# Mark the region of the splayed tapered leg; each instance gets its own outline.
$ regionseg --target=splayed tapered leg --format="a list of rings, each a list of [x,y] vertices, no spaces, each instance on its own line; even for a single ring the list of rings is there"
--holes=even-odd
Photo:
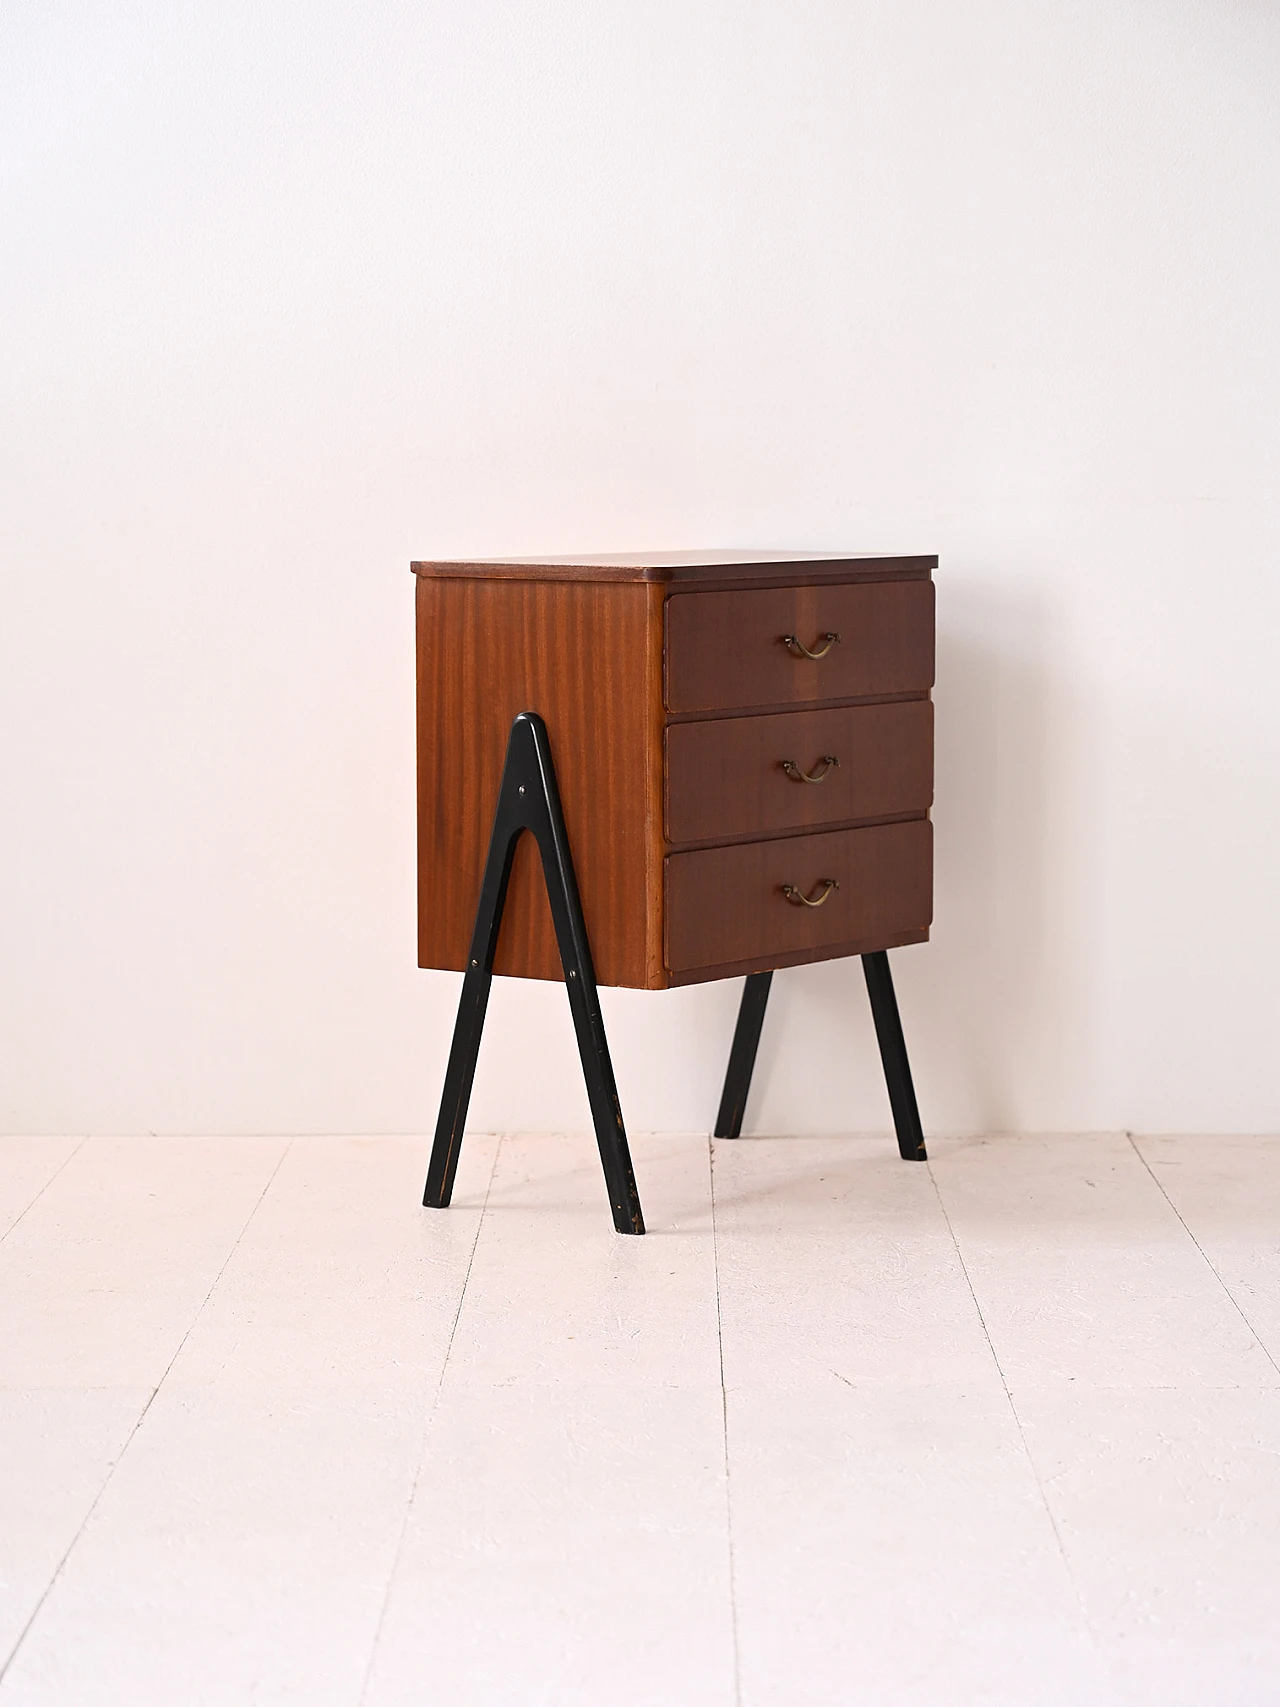
[[[740,1134],[770,990],[772,970],[747,976],[743,991],[719,1109],[714,1130],[714,1136],[736,1139]]]
[[[880,951],[861,956],[901,1156],[905,1159],[927,1159],[925,1144],[898,1007],[886,952]]]

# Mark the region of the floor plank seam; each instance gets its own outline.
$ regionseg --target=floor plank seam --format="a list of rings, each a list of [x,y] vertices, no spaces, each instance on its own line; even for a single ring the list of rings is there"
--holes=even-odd
[[[4,1231],[0,1235],[0,1244],[14,1231],[59,1177],[72,1160],[79,1154],[88,1140],[88,1135],[84,1135],[58,1166],[50,1177]]]
[[[735,1707],[741,1707],[741,1675],[731,1489],[727,1391],[725,1379],[720,1277],[715,1195],[715,1141],[708,1137],[709,1188],[712,1238],[713,1269],[716,1303],[717,1336],[721,1393],[725,1488],[725,1500]]]
[[[1027,1439],[1026,1432],[993,1341],[952,1221],[949,1214],[931,1161],[927,1161],[926,1166],[962,1272],[976,1311],[1017,1430],[1027,1464],[1031,1472],[1084,1624],[1095,1653],[1101,1658],[1103,1651],[1098,1634],[1088,1610],[1060,1529],[1047,1496],[1047,1490]]]
[[[291,1138],[286,1143],[276,1164],[251,1208],[199,1306],[106,1474],[89,1508],[64,1552],[12,1648],[0,1666],[1,1685],[64,1571],[73,1552],[88,1528],[118,1468],[138,1434],[159,1392],[195,1328],[234,1256],[293,1145]]]
[[[472,1244],[431,1405],[423,1423],[417,1466],[405,1506],[370,1648],[357,1706],[362,1707],[367,1698],[379,1645],[385,1624],[392,1590],[403,1552],[409,1522],[418,1493],[431,1426],[439,1406],[445,1377],[463,1307],[503,1143],[503,1136],[498,1134]]]
[[[1260,1336],[1240,1303],[1176,1206],[1140,1148],[1132,1131],[1126,1131],[1125,1136],[1130,1146],[1198,1252],[1271,1366],[1280,1376],[1280,1365]]]

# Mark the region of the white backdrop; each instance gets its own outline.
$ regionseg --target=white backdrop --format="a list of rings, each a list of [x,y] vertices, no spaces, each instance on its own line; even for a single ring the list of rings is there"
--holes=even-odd
[[[722,545],[939,552],[937,919],[934,943],[895,957],[924,1118],[931,1129],[1280,1129],[1278,802],[1280,10],[1262,0],[776,0],[421,0],[179,6],[10,0],[0,26],[3,401],[0,456],[1,1125],[21,1131],[420,1131],[433,1121],[458,980],[414,969],[411,556]],[[748,1125],[768,1131],[885,1128],[889,1122],[857,966],[846,962],[780,974]],[[668,994],[604,993],[631,1128],[704,1129],[714,1113],[738,984]],[[587,1125],[565,999],[557,986],[499,985],[472,1106],[477,1127]]]

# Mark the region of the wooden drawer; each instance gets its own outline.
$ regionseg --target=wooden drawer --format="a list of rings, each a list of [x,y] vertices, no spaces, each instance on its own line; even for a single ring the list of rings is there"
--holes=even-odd
[[[671,855],[666,862],[667,969],[675,984],[744,965],[783,964],[885,948],[925,938],[932,916],[932,827],[926,819],[910,822],[770,840]],[[792,885],[806,896],[818,894],[827,879],[838,884],[818,907],[789,902],[782,886]]]
[[[767,836],[829,824],[927,813],[933,792],[933,707],[924,700],[673,724],[666,731],[666,831],[669,842],[685,843]]]
[[[934,680],[934,589],[931,581],[817,585],[672,595],[666,602],[665,703],[671,712],[711,711],[924,692]],[[813,652],[827,647],[821,658],[799,656],[783,639],[787,635]],[[839,634],[839,641],[826,642],[827,634]]]

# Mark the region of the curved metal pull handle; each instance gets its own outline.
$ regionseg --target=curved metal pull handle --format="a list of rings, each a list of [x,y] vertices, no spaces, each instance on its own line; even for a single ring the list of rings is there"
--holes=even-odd
[[[840,632],[826,631],[822,637],[825,643],[815,650],[809,650],[795,635],[787,634],[780,637],[782,641],[795,656],[815,660],[823,658],[830,650],[833,645],[841,640]]]
[[[782,892],[791,904],[812,907],[820,907],[834,890],[838,890],[840,886],[837,880],[828,878],[821,880],[819,886],[820,892],[815,897],[807,897],[791,884],[782,884]]]
[[[824,755],[821,762],[823,768],[811,774],[804,772],[791,760],[781,760],[781,767],[792,779],[806,783],[815,784],[823,782],[831,769],[839,766],[838,756]]]

